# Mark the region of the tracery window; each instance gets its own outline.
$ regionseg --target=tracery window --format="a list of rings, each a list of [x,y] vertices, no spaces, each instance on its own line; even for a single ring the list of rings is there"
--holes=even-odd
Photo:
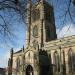
[[[59,72],[60,70],[59,58],[59,55],[57,51],[55,51],[54,54],[54,70],[55,72]]]
[[[75,71],[75,52],[74,54],[71,48],[70,48],[68,52],[68,61],[69,71],[70,73]]]
[[[25,56],[22,57],[23,65],[22,63],[23,70],[24,72],[25,60]]]
[[[20,67],[20,60],[21,59],[17,58],[16,65],[16,70],[19,71]]]

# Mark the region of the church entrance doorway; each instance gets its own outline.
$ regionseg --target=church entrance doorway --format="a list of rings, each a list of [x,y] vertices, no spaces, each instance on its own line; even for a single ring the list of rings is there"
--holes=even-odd
[[[26,69],[26,75],[34,75],[33,72],[33,67],[30,65],[28,65]]]

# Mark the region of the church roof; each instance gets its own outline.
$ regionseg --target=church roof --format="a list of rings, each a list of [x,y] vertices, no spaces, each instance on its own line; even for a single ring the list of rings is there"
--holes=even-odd
[[[21,50],[18,51],[13,54],[21,53],[23,51]]]
[[[57,49],[59,46],[64,47],[69,47],[75,45],[75,35],[71,35],[73,36],[70,36],[62,38],[55,40],[51,40],[53,41],[46,42],[44,46],[46,46],[43,48],[47,49],[49,49],[47,48],[54,50],[52,49]]]

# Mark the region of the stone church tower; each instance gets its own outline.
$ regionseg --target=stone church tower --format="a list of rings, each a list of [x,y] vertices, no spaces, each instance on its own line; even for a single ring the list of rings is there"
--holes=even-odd
[[[33,5],[32,4],[30,1],[28,4],[28,26],[29,26],[28,30],[27,34],[28,32],[28,38],[27,36],[28,40],[28,45],[30,45],[34,47],[36,47],[38,44],[40,47],[40,48],[45,45],[43,44],[46,42],[52,41],[50,40],[55,40],[57,38],[56,31],[55,23],[54,16],[53,8],[49,3],[44,0],[41,0],[39,1]]]
[[[27,67],[26,71],[26,75],[48,75],[50,68],[49,70],[50,66],[49,68],[51,62],[50,61],[49,57],[46,51],[43,51],[44,43],[57,39],[56,30],[54,16],[53,8],[49,3],[44,0],[41,0],[39,1],[34,4],[30,3],[32,2],[30,0],[27,7],[28,9],[28,13],[27,18],[28,22],[28,26],[27,39],[28,39],[27,44],[27,49],[25,50],[26,54],[25,52],[26,59],[25,57],[26,61],[25,59],[26,65],[26,69]],[[44,74],[43,72],[44,70]]]
[[[57,39],[55,23],[54,16],[53,8],[47,1],[43,0],[38,0],[36,3],[32,4],[31,0],[29,0],[27,7],[28,11],[27,12],[27,21],[28,25],[27,38],[27,43],[25,49],[24,47],[20,50],[16,52],[14,52],[12,48],[11,52],[10,56],[11,54],[8,64],[8,75],[75,75],[75,36],[71,36],[60,39]]]

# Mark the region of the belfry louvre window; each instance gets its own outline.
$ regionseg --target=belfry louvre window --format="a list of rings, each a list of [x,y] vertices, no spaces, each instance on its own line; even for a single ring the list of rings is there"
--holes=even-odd
[[[46,40],[47,42],[51,40],[50,38],[51,36],[50,32],[51,34],[50,29],[50,27],[48,26],[46,26]]]
[[[75,71],[75,52],[74,54],[71,48],[70,48],[68,52],[68,61],[69,71],[70,73]]]
[[[32,17],[32,21],[35,21],[40,19],[40,10],[38,9],[32,9],[32,15],[31,13]]]
[[[57,51],[55,51],[54,54],[54,72],[59,72],[60,70],[59,58],[59,55]]]

